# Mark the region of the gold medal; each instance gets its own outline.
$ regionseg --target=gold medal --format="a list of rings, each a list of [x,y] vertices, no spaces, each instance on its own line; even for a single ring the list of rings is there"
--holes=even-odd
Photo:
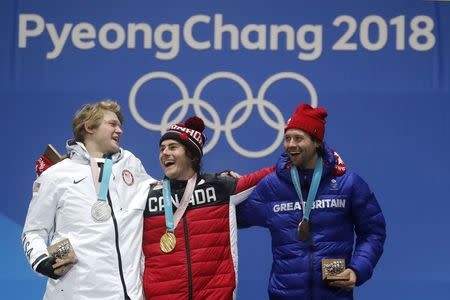
[[[176,239],[175,235],[171,232],[167,232],[161,237],[160,241],[160,245],[161,251],[165,253],[169,253],[173,251],[176,245]]]

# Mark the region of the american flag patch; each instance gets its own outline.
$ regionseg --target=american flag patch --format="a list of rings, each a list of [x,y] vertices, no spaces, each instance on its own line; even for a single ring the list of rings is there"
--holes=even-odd
[[[32,193],[37,193],[39,191],[40,187],[41,184],[37,182],[36,181],[33,185],[32,191],[34,192]]]

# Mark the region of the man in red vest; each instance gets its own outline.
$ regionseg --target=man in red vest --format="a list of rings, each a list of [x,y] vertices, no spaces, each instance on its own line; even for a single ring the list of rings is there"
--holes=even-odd
[[[165,175],[164,180],[150,186],[144,216],[143,250],[145,255],[145,267],[143,283],[146,298],[154,300],[215,299],[232,299],[237,285],[237,229],[235,211],[235,206],[246,198],[256,183],[274,169],[270,167],[236,179],[231,177],[214,174],[200,174],[200,166],[206,137],[203,133],[204,122],[199,117],[191,117],[182,124],[173,124],[160,139],[160,163]]]

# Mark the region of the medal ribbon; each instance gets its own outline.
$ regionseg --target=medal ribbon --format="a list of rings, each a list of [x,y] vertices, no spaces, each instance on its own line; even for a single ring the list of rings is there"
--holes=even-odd
[[[308,194],[307,199],[306,205],[304,204],[303,199],[299,177],[298,171],[295,165],[292,165],[290,172],[291,174],[291,178],[293,182],[296,192],[301,202],[303,210],[303,220],[309,220],[309,216],[312,208],[314,199],[315,199],[320,182],[323,170],[322,159],[321,156],[317,162],[315,167],[311,184]]]
[[[100,187],[99,184],[99,167],[97,162],[95,159],[91,158],[90,160],[90,164],[93,181],[96,193],[98,195]]]
[[[112,164],[113,166],[112,160],[109,156],[107,159],[106,157],[103,167],[102,179],[101,181],[100,190],[98,193],[98,201],[106,201],[107,199],[107,194],[109,185],[109,181],[112,170]],[[92,163],[91,166],[92,168]],[[95,182],[95,177],[94,180]]]
[[[168,232],[174,232],[173,209],[172,211],[172,200],[171,193],[170,182],[168,179],[164,179],[163,182],[163,193],[164,205],[164,209],[166,224],[166,228]]]
[[[173,233],[179,222],[184,214],[194,190],[196,185],[197,178],[197,174],[194,174],[188,181],[184,192],[181,200],[179,206],[173,215],[171,191],[169,178],[164,179],[163,184],[163,190],[164,208],[166,224],[167,231]]]

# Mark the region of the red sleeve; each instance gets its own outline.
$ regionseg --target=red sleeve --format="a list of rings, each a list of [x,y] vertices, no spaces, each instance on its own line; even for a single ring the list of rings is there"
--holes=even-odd
[[[244,175],[238,179],[236,187],[234,193],[236,194],[248,189],[254,186],[262,179],[267,175],[272,172],[275,171],[275,166],[271,166],[271,167],[264,168],[252,173],[245,175]]]

